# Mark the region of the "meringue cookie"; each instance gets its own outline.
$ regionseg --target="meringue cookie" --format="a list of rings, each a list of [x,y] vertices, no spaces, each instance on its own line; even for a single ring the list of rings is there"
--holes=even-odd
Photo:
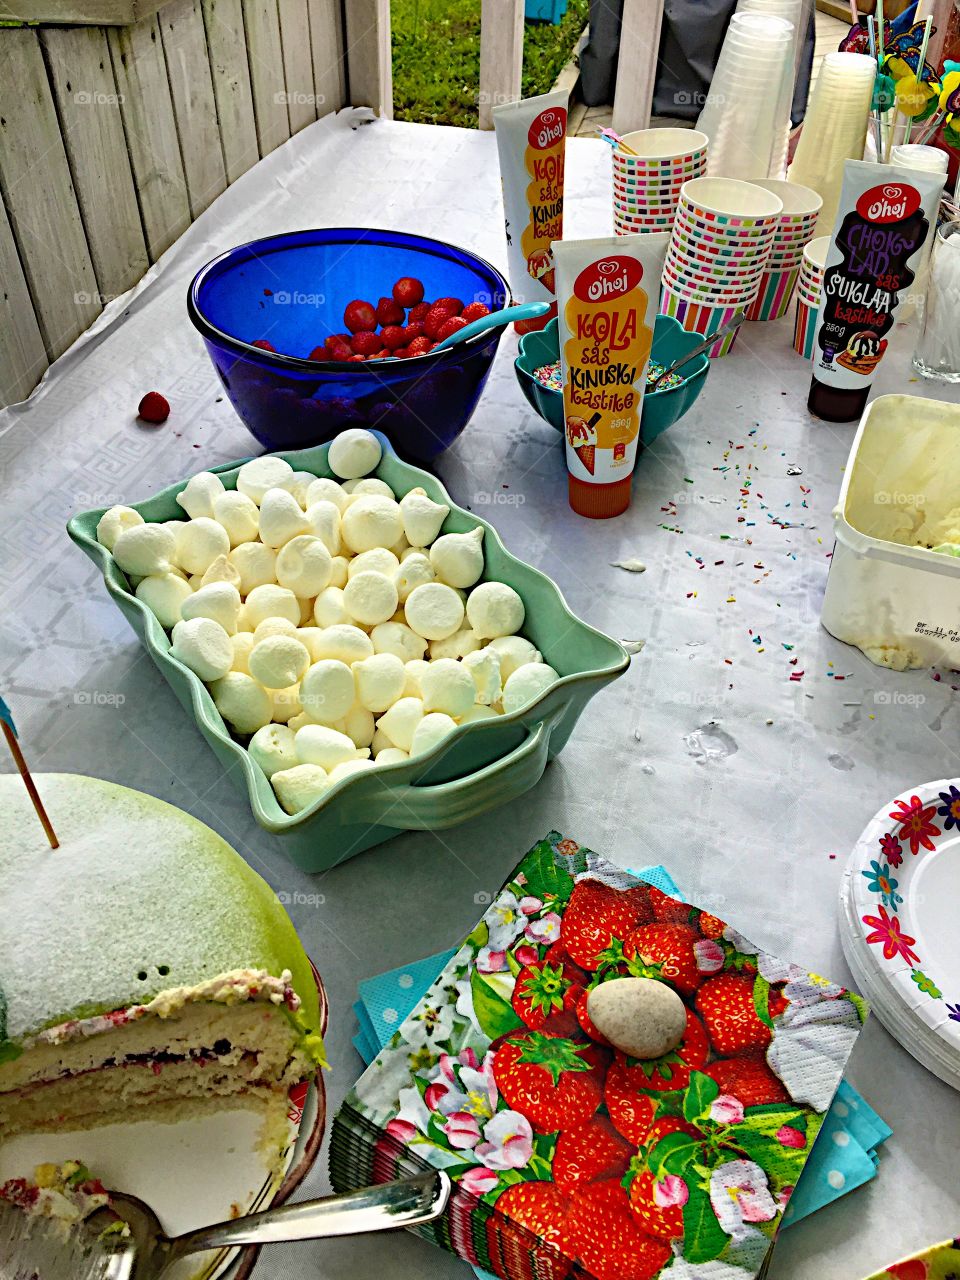
[[[298,638],[300,629],[286,617],[276,616],[269,616],[260,621],[254,629],[254,639],[257,644],[268,637],[277,635]]]
[[[514,672],[504,683],[502,700],[504,712],[508,714],[526,706],[540,696],[559,679],[558,671],[546,664],[541,662],[526,664]]]
[[[419,698],[423,695],[421,684],[423,674],[429,664],[422,659],[412,659],[405,662],[405,683],[403,696],[408,697],[412,696]]]
[[[444,639],[460,629],[464,616],[464,604],[455,590],[444,584],[434,582],[417,586],[409,595],[404,606],[407,623],[420,635],[429,640]]]
[[[366,570],[349,579],[343,590],[343,603],[349,615],[358,622],[371,627],[386,622],[395,612],[398,602],[397,590],[391,578],[381,573]]]
[[[445,658],[463,658],[468,654],[479,650],[482,646],[481,640],[472,629],[465,628],[442,640],[430,642],[429,648],[431,659]]]
[[[170,653],[203,680],[216,680],[225,675],[233,665],[233,644],[222,626],[210,618],[189,618],[188,622],[178,622],[173,629],[173,643],[170,647]]]
[[[403,557],[394,576],[400,603],[405,603],[410,594],[416,587],[435,581],[436,573],[427,555],[412,548],[413,554]]]
[[[354,774],[374,767],[374,761],[369,759],[358,759],[350,761],[345,761],[335,766],[329,773],[329,781],[331,786]]]
[[[303,763],[316,764],[328,770],[345,761],[369,757],[369,749],[357,749],[352,740],[346,735],[324,725],[314,724],[305,726],[295,734],[295,744],[298,757]]]
[[[144,524],[143,517],[132,508],[121,505],[116,505],[105,512],[97,524],[96,535],[98,543],[112,552],[118,537],[126,530]]]
[[[341,512],[339,506],[328,500],[319,500],[312,503],[303,514],[309,527],[307,531],[321,538],[331,555],[336,558],[341,548]]]
[[[356,682],[357,700],[361,706],[371,712],[383,713],[402,696],[405,680],[404,665],[400,658],[388,653],[379,653],[356,663],[353,668],[354,677]]]
[[[460,718],[460,724],[466,724],[484,720],[493,719],[497,718],[499,713],[492,707],[478,703],[473,706],[465,715]]]
[[[395,500],[395,494],[391,487],[384,481],[375,477],[365,477],[367,478],[346,480],[342,487],[343,491],[348,494],[377,494]]]
[[[279,486],[291,493],[297,501],[301,508],[305,510],[308,504],[307,496],[312,485],[316,482],[316,478],[312,473],[303,471],[293,471],[291,475]]]
[[[288,814],[293,815],[307,808],[323,795],[329,786],[326,770],[314,764],[301,764],[274,773],[270,780],[280,805]]]
[[[259,512],[256,504],[245,494],[235,491],[226,491],[214,498],[212,517],[225,528],[232,547],[257,539],[259,527]]]
[[[443,712],[454,719],[466,713],[476,700],[477,688],[469,671],[459,662],[453,659],[440,659],[428,663],[420,681],[425,712]]]
[[[239,590],[241,582],[241,575],[228,556],[218,556],[201,576],[200,586],[206,586],[212,583],[223,582],[229,583]]]
[[[430,549],[430,559],[439,580],[454,588],[468,588],[478,581],[483,571],[484,561],[482,543],[484,531],[481,525],[463,534],[454,533],[443,535],[434,542]]]
[[[487,647],[468,654],[463,658],[462,666],[471,676],[476,688],[476,702],[486,705],[490,705],[500,700],[502,694],[501,665],[499,656],[492,648]]]
[[[424,708],[422,700],[412,697],[401,697],[376,721],[377,731],[385,736],[389,744],[410,752],[415,731],[424,716]],[[374,743],[375,750],[377,745],[377,738],[375,734]]]
[[[313,532],[307,516],[301,509],[293,495],[281,488],[270,488],[264,494],[260,503],[259,522],[259,532],[261,541],[268,546],[279,548],[296,536]]]
[[[401,749],[393,747],[385,747],[377,753],[375,760],[377,765],[385,765],[402,763],[409,759],[409,754]]]
[[[189,478],[185,486],[176,496],[176,501],[191,519],[202,517],[212,518],[214,514],[213,507],[214,500],[226,491],[218,475],[204,470]]]
[[[223,526],[211,518],[198,517],[182,523],[176,541],[176,560],[186,572],[203,574],[218,557],[228,554],[231,550],[229,536]]]
[[[249,541],[234,547],[229,553],[228,560],[236,569],[240,576],[238,587],[242,595],[247,596],[255,587],[276,584],[275,566],[277,552],[258,541]]]
[[[232,669],[249,675],[249,656],[256,642],[253,633],[245,631],[239,631],[230,637],[233,653]]]
[[[164,628],[170,629],[180,620],[182,604],[193,594],[190,584],[176,573],[168,572],[163,574],[146,576],[142,579],[136,588],[135,595],[154,615]]]
[[[269,779],[278,771],[297,767],[298,761],[295,749],[295,734],[285,725],[271,723],[262,727],[255,732],[248,745],[247,750]]]
[[[471,592],[467,601],[466,612],[471,627],[481,638],[488,639],[515,634],[524,623],[525,611],[522,599],[514,589],[502,582],[487,581],[480,584]]]
[[[323,658],[335,659],[349,665],[372,655],[374,651],[370,637],[358,627],[348,624],[336,624],[323,629],[315,644],[315,651]]]
[[[265,454],[242,465],[238,471],[236,487],[242,493],[249,497],[259,506],[266,492],[273,488],[282,486],[293,475],[293,469],[285,460]]]
[[[283,689],[274,689],[268,690],[272,703],[272,720],[283,724],[292,723],[295,718],[303,714],[302,706],[299,695],[299,683]],[[309,717],[304,717],[304,723],[309,722]]]
[[[516,669],[529,663],[539,663],[543,660],[540,651],[526,638],[516,635],[509,635],[490,640],[488,647],[496,653],[500,661],[501,680],[505,682]]]
[[[272,721],[272,701],[268,692],[251,676],[240,672],[230,671],[221,678],[211,682],[209,688],[215,704],[223,719],[229,723],[236,733],[251,734]]]
[[[423,754],[432,750],[457,727],[455,721],[448,715],[438,712],[434,712],[424,716],[418,725],[414,733],[410,751],[411,756]]]
[[[288,726],[295,734],[301,728],[308,724],[313,723],[305,712],[301,711],[293,716],[288,720]],[[278,693],[282,693],[282,691],[275,691]]]
[[[341,661],[334,659],[322,659],[309,667],[300,683],[300,699],[302,707],[312,721],[327,724],[342,720],[356,701],[356,690],[354,676],[350,667]]]
[[[117,566],[125,573],[144,577],[169,573],[175,565],[177,542],[170,530],[159,524],[139,523],[122,530],[115,540],[112,553]]]
[[[331,470],[342,479],[352,479],[364,476],[376,468],[382,458],[382,448],[377,438],[368,431],[356,428],[344,431],[337,435],[328,448],[327,461]]]
[[[299,597],[315,597],[326,588],[329,583],[332,570],[332,558],[324,542],[317,535],[303,534],[293,538],[280,548],[276,561],[276,572],[278,584],[292,591]]]
[[[330,585],[342,589],[348,580],[349,576],[349,566],[350,562],[345,556],[339,555],[335,555],[332,560]]]
[[[423,547],[433,542],[450,510],[448,505],[435,503],[428,495],[422,487],[416,487],[407,492],[399,502],[405,536],[412,547]]]
[[[375,757],[382,751],[392,746],[390,739],[378,728],[375,732],[371,747],[371,751]]]
[[[350,622],[350,616],[345,606],[343,589],[333,586],[329,586],[318,594],[314,602],[313,615],[318,627],[323,628]]]
[[[249,674],[268,689],[283,689],[297,683],[310,664],[310,653],[299,640],[290,636],[276,634],[257,641],[249,656]]]
[[[392,654],[405,663],[416,658],[422,658],[427,649],[427,642],[403,622],[391,620],[372,627],[370,636],[375,652]]]
[[[372,712],[361,705],[354,704],[343,719],[337,726],[360,748],[371,746],[375,731],[375,724]]]
[[[340,511],[343,507],[345,495],[341,486],[337,481],[324,477],[317,477],[307,490],[307,496],[306,508],[322,500],[332,502]]]
[[[181,616],[184,620],[203,617],[209,618],[219,623],[229,637],[237,631],[237,620],[241,604],[240,594],[236,587],[227,582],[215,582],[206,586],[202,586],[182,603]]]
[[[314,625],[306,625],[295,629],[295,638],[299,640],[307,650],[312,663],[321,659],[323,655],[319,651],[322,628]]]
[[[341,536],[346,546],[356,554],[377,547],[389,547],[397,541],[403,532],[402,519],[399,506],[394,500],[375,494],[358,496],[344,512],[341,521]]]
[[[370,571],[381,573],[394,580],[400,566],[399,559],[392,551],[385,547],[377,547],[361,553],[348,562],[347,576],[348,580],[361,572]]]
[[[246,619],[249,624],[249,629],[255,630],[258,624],[269,618],[275,617],[284,618],[295,627],[299,625],[301,612],[299,602],[293,592],[277,585],[265,584],[255,587],[247,596],[245,602]]]

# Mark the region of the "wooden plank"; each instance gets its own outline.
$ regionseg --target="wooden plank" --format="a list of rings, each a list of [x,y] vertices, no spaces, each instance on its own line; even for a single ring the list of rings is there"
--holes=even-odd
[[[346,66],[344,54],[344,34],[341,8],[339,0],[307,0],[309,14],[314,82],[318,117],[340,109],[346,103]]]
[[[191,214],[194,219],[226,188],[227,181],[212,80],[207,53],[205,29],[199,0],[173,0],[158,17]]]
[[[291,136],[318,118],[314,84],[307,0],[278,0],[284,70],[286,101]]]
[[[613,128],[621,134],[649,127],[650,121],[664,6],[664,0],[625,0],[624,6],[613,114]]]
[[[479,99],[479,128],[493,129],[492,107],[519,100],[521,94],[521,80],[523,53],[524,0],[482,0]]]
[[[346,44],[350,101],[354,106],[367,105],[384,118],[393,119],[393,103],[389,0],[351,0],[345,5],[346,25]],[[518,0],[509,0],[510,5]]]
[[[159,10],[168,0],[0,0],[0,17],[24,23],[45,23],[65,25],[128,25]]]
[[[242,0],[254,109],[260,154],[265,157],[290,136],[289,119],[285,101],[285,87],[280,26],[276,0]]]
[[[37,33],[28,29],[5,29],[0,38],[0,190],[5,203],[46,350],[51,361],[61,354],[99,314],[98,289]]]
[[[244,28],[241,0],[202,0],[202,5],[209,61],[213,81],[227,180],[231,184],[259,159],[259,152]]]
[[[139,280],[149,264],[106,35],[104,31],[93,27],[55,27],[40,32],[47,66],[102,303],[122,294]]]
[[[48,364],[43,340],[20,262],[16,244],[5,210],[0,202],[0,408],[25,399],[32,391]]]
[[[148,252],[152,262],[190,225],[190,209],[158,21],[152,16],[128,27],[109,29],[108,38],[118,91],[121,95],[121,113],[139,200]]]

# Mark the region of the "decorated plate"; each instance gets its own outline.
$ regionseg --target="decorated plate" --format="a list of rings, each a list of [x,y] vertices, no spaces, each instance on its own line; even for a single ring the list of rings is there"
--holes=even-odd
[[[844,875],[840,897],[847,927],[841,933],[846,958],[870,997],[878,1017],[903,1046],[943,1080],[960,1089],[960,932],[956,927],[956,904],[960,886],[960,779],[946,779],[912,788],[894,799],[874,817],[856,844]]]
[[[210,1223],[258,1211],[283,1203],[301,1182],[317,1157],[326,1123],[325,1085],[319,1071],[314,1079],[290,1090],[288,1110],[289,1140],[277,1167],[267,1172],[259,1146],[260,1116],[252,1110],[231,1109],[171,1124],[144,1121],[115,1124],[84,1131],[18,1135],[0,1145],[0,1181],[27,1174],[38,1164],[78,1158],[107,1186],[138,1196],[155,1209],[166,1232],[175,1235]],[[194,1255],[170,1270],[168,1280],[247,1280],[260,1250],[249,1246]],[[321,979],[314,968],[320,1000],[320,1032],[326,1029],[329,1008]]]
[[[955,1238],[903,1259],[871,1275],[867,1280],[955,1280],[960,1274],[960,1238]]]

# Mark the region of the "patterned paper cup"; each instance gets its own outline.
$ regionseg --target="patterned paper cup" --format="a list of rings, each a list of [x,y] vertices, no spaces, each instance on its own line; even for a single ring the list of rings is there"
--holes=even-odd
[[[738,288],[730,288],[718,285],[712,285],[708,282],[692,280],[688,277],[680,277],[665,265],[662,274],[662,282],[664,286],[681,295],[720,304],[738,305],[744,309],[754,300],[759,284],[759,278]]]
[[[815,335],[819,318],[819,306],[814,306],[807,302],[798,294],[796,300],[796,304],[793,345],[796,352],[809,361],[813,358],[815,346]]]
[[[745,318],[752,321],[766,321],[778,319],[786,314],[796,286],[800,268],[796,267],[789,271],[766,271],[761,278],[757,296],[747,309]]]
[[[772,241],[742,239],[729,242],[721,242],[692,232],[675,219],[671,235],[672,242],[679,253],[704,254],[716,259],[728,262],[743,261],[750,261],[761,255],[771,251]]]
[[[707,135],[696,130],[672,128],[639,130],[622,136],[622,141],[636,154],[630,155],[617,149],[614,153],[615,157],[622,156],[624,160],[640,164],[675,165],[697,158],[705,159],[709,143]]]
[[[825,262],[832,236],[826,235],[810,240],[805,247],[803,253],[804,268],[822,274],[825,267]]]
[[[680,199],[680,207],[694,219],[721,227],[767,228],[776,226],[783,209],[782,201],[774,194],[755,184],[736,179],[701,177],[684,184]]]
[[[716,305],[687,298],[664,285],[659,308],[660,313],[675,317],[687,331],[707,335],[715,331],[734,318],[743,308],[743,304]],[[720,358],[730,351],[740,331],[738,328],[733,334],[724,337],[708,349],[707,355],[711,358]]]
[[[676,200],[669,198],[664,200],[659,197],[648,201],[624,196],[614,191],[613,208],[632,216],[655,217],[668,217],[672,220],[676,213]]]
[[[668,217],[640,215],[627,215],[618,210],[614,210],[614,217],[615,223],[627,230],[632,229],[639,232],[648,231],[655,231],[670,232],[672,220]]]
[[[772,179],[757,179],[754,184],[772,194],[781,201],[783,208],[779,217],[777,234],[778,238],[789,235],[792,230],[809,230],[808,240],[816,225],[823,203],[822,197],[816,190],[784,180]]]
[[[731,292],[744,290],[759,280],[767,268],[762,260],[748,267],[740,267],[730,272],[719,271],[708,262],[693,262],[675,257],[668,248],[664,263],[680,281],[689,281],[695,283],[706,283]]]
[[[677,225],[679,229],[695,239],[708,241],[721,246],[743,246],[760,243],[774,243],[775,226],[772,222],[763,227],[724,226],[706,222],[691,215],[681,200],[678,204],[676,216]]]

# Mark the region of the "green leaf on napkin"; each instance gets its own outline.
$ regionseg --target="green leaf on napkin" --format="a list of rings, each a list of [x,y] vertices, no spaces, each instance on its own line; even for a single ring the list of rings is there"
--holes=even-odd
[[[522,1021],[515,1012],[510,1003],[497,993],[494,989],[477,970],[473,969],[471,973],[471,993],[476,1019],[484,1033],[492,1040],[524,1026]]]
[[[758,1017],[768,1028],[773,1029],[773,1021],[769,1013],[769,1002],[770,984],[758,973],[755,980],[753,994],[754,1006]]]
[[[548,841],[544,840],[537,844],[525,858],[519,869],[525,877],[524,893],[543,899],[549,896],[558,897],[564,900],[568,899],[574,888],[574,881],[567,871],[556,863],[553,850]]]
[[[701,1072],[692,1071],[687,1091],[683,1096],[683,1109],[684,1119],[692,1123],[706,1116],[712,1103],[720,1094],[720,1087],[712,1078]]]
[[[720,1226],[712,1207],[709,1196],[701,1186],[695,1182],[688,1186],[689,1196],[683,1208],[684,1237],[683,1242],[683,1257],[691,1264],[706,1263],[718,1258],[730,1239]]]

